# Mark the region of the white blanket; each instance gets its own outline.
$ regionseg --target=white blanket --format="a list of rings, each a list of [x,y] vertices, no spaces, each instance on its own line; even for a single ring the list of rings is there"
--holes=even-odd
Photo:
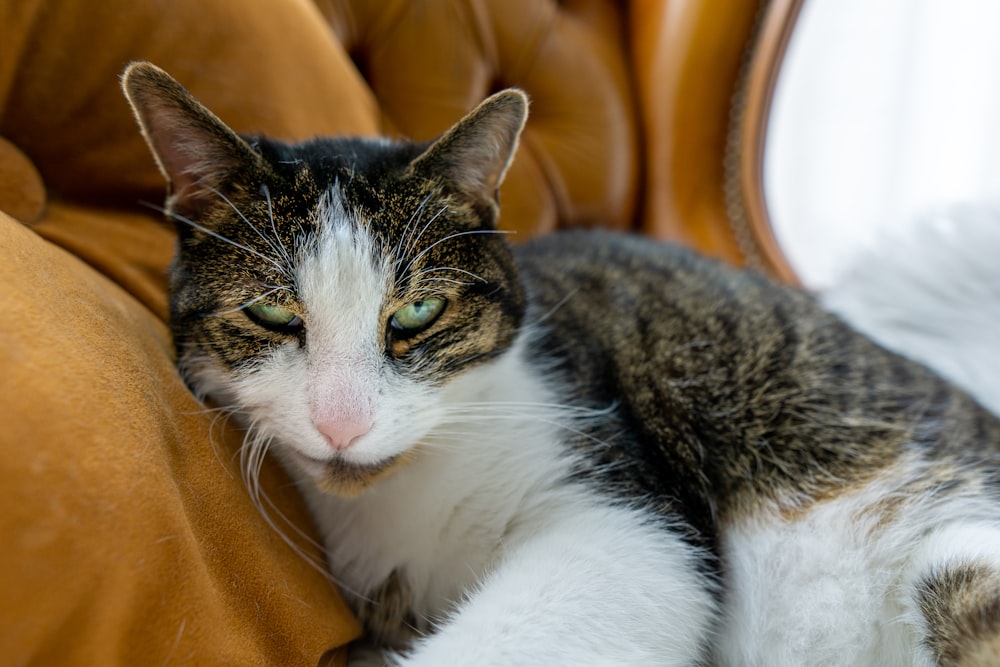
[[[833,285],[819,294],[825,305],[886,346],[922,362],[971,392],[985,405],[1000,415],[1000,210],[966,207],[919,223],[904,236],[884,239],[875,250],[863,253]]]

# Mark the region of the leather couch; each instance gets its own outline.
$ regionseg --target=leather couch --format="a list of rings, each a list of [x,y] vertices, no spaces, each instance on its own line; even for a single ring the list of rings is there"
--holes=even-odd
[[[358,627],[329,581],[297,552],[319,561],[308,517],[286,475],[270,460],[261,474],[272,518],[297,544],[290,549],[250,502],[239,473],[240,432],[193,399],[174,369],[166,321],[166,270],[173,246],[173,229],[144,203],[162,203],[164,186],[119,90],[118,78],[127,61],[146,58],[165,68],[234,128],[296,140],[319,134],[403,135],[424,140],[440,132],[489,92],[518,85],[532,97],[532,112],[518,157],[502,190],[502,224],[524,239],[562,227],[606,226],[690,244],[705,252],[795,281],[770,232],[761,184],[761,161],[770,91],[800,0],[632,0],[429,0],[425,2],[349,0],[0,0],[0,505],[0,656],[11,665],[219,664],[282,665],[341,664]]]

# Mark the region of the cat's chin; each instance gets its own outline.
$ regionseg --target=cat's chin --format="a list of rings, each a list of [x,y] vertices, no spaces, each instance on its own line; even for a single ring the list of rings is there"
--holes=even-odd
[[[327,460],[319,460],[292,451],[293,457],[298,466],[313,482],[316,487],[323,492],[345,498],[355,498],[400,468],[409,458],[405,453],[388,458],[373,464],[364,464],[354,463],[338,458]]]

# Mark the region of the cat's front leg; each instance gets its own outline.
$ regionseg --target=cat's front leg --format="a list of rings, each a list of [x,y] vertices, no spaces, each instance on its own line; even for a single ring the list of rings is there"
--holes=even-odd
[[[557,515],[515,531],[500,562],[435,633],[419,642],[411,653],[396,663],[405,667],[474,665],[482,667],[520,665],[628,665],[687,666],[700,664],[715,624],[717,610],[701,553],[669,529],[634,510],[597,506],[589,508],[565,508]]]

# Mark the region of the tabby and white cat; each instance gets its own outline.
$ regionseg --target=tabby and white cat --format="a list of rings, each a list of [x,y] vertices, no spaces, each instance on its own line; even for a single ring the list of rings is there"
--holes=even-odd
[[[179,250],[172,271],[171,314],[179,367],[194,391],[232,409],[248,428],[248,466],[273,449],[297,476],[326,541],[331,570],[388,663],[403,665],[1000,665],[1000,422],[965,394],[916,364],[884,350],[822,310],[806,295],[666,245],[603,233],[559,233],[512,249],[497,228],[497,192],[528,114],[526,97],[513,89],[492,96],[432,144],[363,139],[321,139],[293,145],[234,133],[161,70],[142,62],[127,69],[123,86],[170,188],[165,211],[178,223]]]

